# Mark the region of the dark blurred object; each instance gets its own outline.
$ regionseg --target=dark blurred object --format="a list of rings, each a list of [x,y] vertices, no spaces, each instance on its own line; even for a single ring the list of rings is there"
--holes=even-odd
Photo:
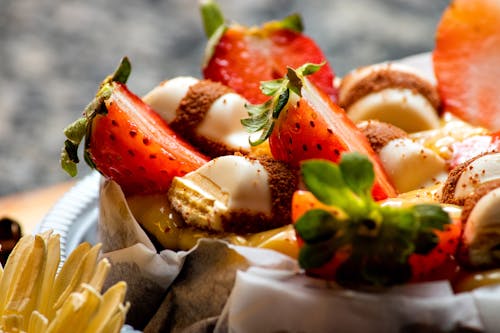
[[[22,236],[22,232],[21,227],[19,223],[7,217],[0,218],[0,262],[4,267],[8,257]]]

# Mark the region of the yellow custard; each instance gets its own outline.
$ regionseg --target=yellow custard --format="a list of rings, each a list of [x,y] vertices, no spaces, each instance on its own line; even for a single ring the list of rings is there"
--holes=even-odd
[[[298,256],[298,249],[295,232],[293,226],[289,225],[271,230],[249,235],[239,235],[228,233],[214,233],[190,227],[185,224],[180,216],[170,207],[166,195],[153,195],[149,196],[135,196],[127,199],[129,207],[133,215],[147,232],[154,236],[159,243],[166,248],[176,250],[188,250],[192,248],[200,238],[216,238],[223,239],[233,244],[271,249],[277,251],[295,258]]]

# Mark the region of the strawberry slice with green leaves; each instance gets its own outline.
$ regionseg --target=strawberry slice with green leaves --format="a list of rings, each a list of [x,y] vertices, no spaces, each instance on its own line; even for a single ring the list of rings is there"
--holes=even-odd
[[[393,197],[397,194],[389,181],[377,156],[364,135],[348,117],[344,110],[334,103],[327,95],[308,80],[307,76],[317,72],[322,65],[310,64],[305,64],[295,70],[289,67],[285,78],[264,82],[261,86],[262,92],[271,99],[261,104],[247,106],[249,118],[243,119],[242,123],[248,131],[252,133],[262,131],[260,137],[250,144],[257,145],[268,139],[271,151],[274,158],[298,167],[301,161],[314,158],[320,158],[338,162],[343,152],[358,152],[368,156],[375,169],[376,179],[373,190],[373,195],[376,200],[381,200],[389,197]]]
[[[209,160],[175,134],[158,114],[137,96],[128,90],[125,84],[131,70],[130,61],[124,57],[117,70],[103,81],[94,99],[85,110],[83,116],[65,129],[66,140],[61,155],[61,167],[72,176],[77,175],[78,151],[79,145],[85,139],[83,156],[86,162],[106,177],[115,181],[119,184],[126,195],[161,193],[167,191],[174,176],[181,176],[202,166]]]
[[[259,89],[260,82],[276,79],[284,76],[288,66],[296,68],[306,63],[326,63],[318,72],[311,76],[311,81],[321,89],[335,101],[337,100],[337,92],[333,85],[334,74],[332,69],[326,62],[326,57],[314,40],[304,34],[301,20],[299,15],[292,15],[280,21],[269,22],[260,27],[247,27],[235,24],[227,25],[223,16],[215,1],[202,1],[201,12],[206,34],[209,39],[202,68],[204,77],[223,84],[230,87],[243,96],[251,103],[261,103],[268,99]]]
[[[310,192],[297,192],[292,203],[294,226],[300,241],[299,264],[310,275],[333,280],[344,286],[351,288],[380,288],[431,277],[422,275],[422,271],[415,265],[440,265],[435,259],[435,252],[447,239],[437,236],[450,224],[450,216],[440,205],[423,204],[407,207],[383,206],[373,200],[370,193],[375,176],[371,162],[367,157],[358,153],[345,153],[338,165],[324,160],[314,160],[304,161],[300,167],[305,186]],[[418,260],[411,261],[414,255],[419,255]]]
[[[444,12],[437,28],[435,48],[433,52],[434,69],[437,79],[439,92],[445,109],[455,114],[470,123],[488,128],[493,131],[500,131],[500,86],[497,81],[500,76],[500,2],[496,0],[454,0]]]

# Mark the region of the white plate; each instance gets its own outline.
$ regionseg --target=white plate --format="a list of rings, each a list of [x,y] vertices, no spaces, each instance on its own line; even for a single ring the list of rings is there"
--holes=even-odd
[[[70,252],[81,243],[86,241],[92,244],[97,243],[98,194],[99,196],[99,186],[101,175],[97,172],[92,172],[80,181],[65,194],[52,208],[37,227],[35,233],[51,230],[60,235],[61,245],[61,263],[63,263]]]

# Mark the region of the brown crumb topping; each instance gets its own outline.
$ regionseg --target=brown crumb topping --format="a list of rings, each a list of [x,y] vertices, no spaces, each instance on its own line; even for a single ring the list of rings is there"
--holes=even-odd
[[[271,217],[264,214],[257,214],[254,212],[243,210],[236,210],[223,217],[222,222],[225,231],[239,234],[254,233],[272,229],[292,223],[291,214],[292,198],[298,184],[298,178],[296,173],[286,164],[266,156],[260,156],[256,158],[263,166],[269,175],[272,206],[272,212]]]
[[[440,111],[440,100],[439,95],[435,87],[428,81],[414,74],[392,69],[388,66],[379,70],[376,70],[369,74],[358,82],[345,94],[343,98],[339,100],[339,105],[346,109],[363,97],[371,93],[381,91],[390,88],[401,88],[408,89],[425,97],[436,110]],[[343,85],[342,82],[339,89],[342,90]]]
[[[500,178],[483,184],[479,186],[476,190],[464,199],[464,203],[463,208],[461,215],[461,219],[464,223],[467,221],[470,214],[475,206],[481,198],[490,192],[500,187]]]
[[[170,123],[170,127],[175,131],[180,134],[203,153],[211,157],[226,155],[235,152],[221,143],[216,142],[207,139],[197,134],[196,129],[205,117],[207,112],[215,101],[222,96],[233,91],[233,90],[219,83],[208,80],[201,80],[190,87],[186,95],[182,98],[176,111],[176,118]]]
[[[409,137],[405,131],[398,127],[388,123],[382,122],[375,120],[369,120],[367,121],[358,122],[357,126],[367,138],[373,150],[378,154],[383,147],[389,142],[396,139]]]
[[[477,159],[489,154],[494,154],[491,152],[487,152],[478,155],[462,163],[457,166],[450,172],[444,185],[442,189],[441,200],[442,203],[458,205],[463,207],[465,198],[455,198],[455,192],[457,184],[463,172],[469,167],[471,163]]]

